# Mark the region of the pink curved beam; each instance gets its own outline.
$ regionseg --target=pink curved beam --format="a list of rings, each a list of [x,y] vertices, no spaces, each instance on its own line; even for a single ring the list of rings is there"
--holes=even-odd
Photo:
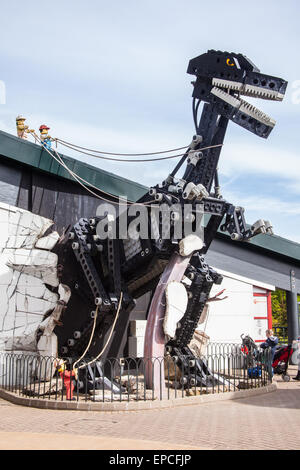
[[[164,395],[166,391],[165,387],[164,364],[165,335],[163,329],[163,322],[165,314],[165,291],[167,284],[173,281],[180,282],[189,263],[191,256],[183,257],[176,253],[174,253],[162,274],[152,299],[149,311],[146,328],[145,337],[144,349],[146,386],[154,391],[155,396]]]

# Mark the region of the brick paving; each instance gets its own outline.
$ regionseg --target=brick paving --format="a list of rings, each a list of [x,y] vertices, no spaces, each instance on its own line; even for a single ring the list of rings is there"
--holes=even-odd
[[[124,412],[102,412],[35,409],[16,405],[0,400],[0,449],[42,448],[131,449],[234,449],[300,449],[300,382],[291,381],[287,384],[277,376],[278,390],[268,394],[241,399],[187,406],[181,406],[168,409]],[[296,375],[296,367],[291,367],[290,372],[292,377]]]

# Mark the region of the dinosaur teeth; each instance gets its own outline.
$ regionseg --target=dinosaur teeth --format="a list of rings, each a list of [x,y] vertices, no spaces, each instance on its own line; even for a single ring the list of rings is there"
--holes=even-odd
[[[240,100],[220,89],[215,87],[213,87],[211,91],[211,93],[229,104],[234,107],[237,108],[240,106]]]
[[[237,91],[242,91],[243,87],[243,84],[239,82],[236,82],[228,80],[216,78],[213,78],[212,80],[212,84],[217,87],[224,88]]]
[[[277,91],[269,89],[264,89],[257,86],[245,84],[243,89],[242,94],[246,96],[252,96],[267,99],[279,101],[283,100],[284,97],[285,96]]]
[[[276,121],[266,114],[261,111],[257,108],[249,103],[243,100],[241,100],[241,105],[240,103],[239,111],[240,111],[250,116],[266,125],[273,127],[275,126],[276,122]]]
[[[284,95],[275,90],[264,88],[258,86],[246,84],[239,82],[217,78],[213,78],[212,81],[213,86],[225,89],[230,90],[236,91],[245,96],[251,96],[264,99],[280,101],[284,99]]]
[[[235,97],[217,87],[213,87],[211,91],[212,94],[224,101],[233,107],[238,109],[242,113],[254,118],[255,119],[260,122],[271,127],[275,127],[276,121],[266,114],[261,111],[253,105],[241,99]]]

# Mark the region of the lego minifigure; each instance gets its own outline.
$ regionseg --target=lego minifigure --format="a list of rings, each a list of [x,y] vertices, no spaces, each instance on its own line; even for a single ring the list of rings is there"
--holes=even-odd
[[[33,130],[30,130],[26,124],[25,126],[25,122],[26,118],[20,115],[16,118],[17,135],[18,137],[23,139],[27,139],[27,134],[33,132]]]
[[[46,148],[49,150],[51,150],[51,143],[54,139],[48,134],[49,127],[45,125],[41,125],[39,129],[40,133],[41,144]]]

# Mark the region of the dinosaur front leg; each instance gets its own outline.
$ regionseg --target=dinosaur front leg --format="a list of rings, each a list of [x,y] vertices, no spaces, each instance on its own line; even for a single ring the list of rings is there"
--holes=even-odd
[[[190,261],[191,256],[184,256],[174,253],[171,258],[161,277],[152,299],[148,316],[145,337],[144,358],[145,356],[146,381],[147,387],[152,389],[157,394],[163,394],[165,390],[164,373],[164,359],[166,338],[163,327],[163,323],[165,316],[165,290],[168,284],[173,281],[181,281]]]

